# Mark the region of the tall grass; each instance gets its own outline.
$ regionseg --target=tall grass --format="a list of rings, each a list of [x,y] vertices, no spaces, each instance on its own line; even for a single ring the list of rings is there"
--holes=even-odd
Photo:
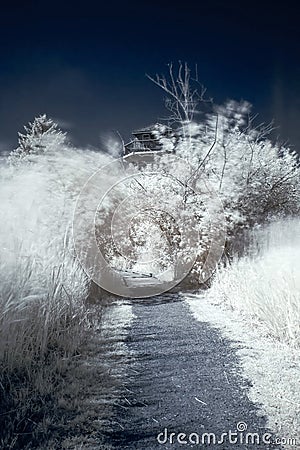
[[[52,402],[55,388],[62,373],[65,362],[75,354],[87,335],[90,323],[90,316],[86,301],[89,294],[90,284],[83,270],[75,258],[71,237],[72,215],[77,196],[87,178],[105,158],[101,154],[88,151],[78,151],[65,147],[49,154],[40,156],[31,164],[20,164],[17,168],[6,165],[0,165],[0,202],[1,206],[0,253],[0,423],[0,448],[25,448],[23,437],[30,433],[35,424],[45,416],[45,408]]]
[[[224,302],[231,307],[240,311],[245,315],[249,321],[258,322],[264,327],[266,333],[278,340],[285,342],[295,347],[300,347],[300,220],[287,220],[274,223],[267,227],[258,229],[252,233],[249,255],[240,259],[235,259],[231,264],[217,271],[210,293],[211,297],[216,301]]]

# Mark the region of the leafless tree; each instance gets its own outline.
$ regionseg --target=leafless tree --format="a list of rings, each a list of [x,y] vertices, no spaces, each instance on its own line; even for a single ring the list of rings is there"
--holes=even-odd
[[[194,77],[187,63],[178,62],[178,69],[174,68],[173,63],[168,64],[168,76],[158,74],[154,77],[146,75],[152,82],[164,91],[167,95],[165,102],[165,107],[171,112],[171,116],[167,119],[172,123],[182,124],[191,122],[198,111],[199,104],[203,102],[212,102],[212,99],[205,99],[206,89],[203,85],[199,83],[197,65],[195,69]]]

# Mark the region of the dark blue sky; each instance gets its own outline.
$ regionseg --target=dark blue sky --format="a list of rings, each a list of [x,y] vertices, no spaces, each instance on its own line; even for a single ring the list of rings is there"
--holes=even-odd
[[[266,3],[215,1],[146,2],[114,1],[91,3],[31,1],[18,5],[12,2],[1,7],[0,30],[0,149],[16,146],[17,132],[36,115],[46,112],[66,125],[75,143],[82,145],[100,145],[100,134],[117,128],[127,138],[132,129],[155,121],[165,113],[163,106],[163,94],[145,77],[145,73],[153,74],[166,72],[166,63],[182,59],[192,66],[197,62],[200,81],[208,88],[208,93],[219,103],[229,98],[249,100],[254,106],[254,111],[259,113],[262,120],[269,121],[275,117],[281,138],[300,148],[300,57],[299,12],[287,2],[271,6]]]

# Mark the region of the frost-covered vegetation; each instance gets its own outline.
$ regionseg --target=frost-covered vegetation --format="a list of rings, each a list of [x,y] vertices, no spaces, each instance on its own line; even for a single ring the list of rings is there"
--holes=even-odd
[[[47,410],[54,401],[53,397],[58,381],[62,379],[68,363],[77,352],[87,336],[92,320],[88,299],[91,293],[91,283],[75,257],[71,235],[73,211],[77,196],[83,184],[96,167],[108,159],[106,155],[72,148],[65,136],[47,116],[40,116],[26,128],[26,135],[20,135],[19,148],[10,155],[9,164],[0,166],[0,196],[2,217],[0,236],[1,247],[0,260],[0,345],[1,429],[0,448],[24,448],[28,436],[48,414]],[[42,440],[43,432],[48,428],[45,422],[37,437]]]
[[[168,119],[172,127],[167,134],[165,125],[153,127],[153,131],[163,150],[147,170],[159,172],[160,176],[147,176],[140,171],[140,177],[128,186],[123,185],[125,198],[131,197],[134,204],[139,203],[140,211],[147,210],[144,220],[141,213],[131,224],[124,225],[118,240],[125,239],[132,248],[135,259],[154,252],[161,264],[153,264],[149,270],[159,276],[159,271],[179,258],[183,259],[188,253],[197,255],[196,261],[186,281],[187,285],[199,286],[206,278],[204,274],[205,261],[214,242],[220,239],[225,227],[227,235],[224,245],[224,257],[230,260],[238,250],[241,254],[247,245],[244,240],[245,230],[284,217],[299,215],[300,197],[300,172],[296,152],[271,139],[272,125],[259,124],[258,119],[252,115],[250,103],[230,101],[221,106],[205,99],[205,92],[192,77],[190,69],[185,65],[180,64],[177,72],[171,64],[168,77],[151,78],[167,94],[166,105],[172,114]],[[100,238],[107,254],[114,262],[115,266],[133,269],[134,264],[125,258],[108,237],[100,232]],[[181,240],[187,216],[190,220],[191,243],[184,247]],[[200,237],[197,243],[192,237],[192,230],[198,232]],[[108,221],[112,219],[114,212],[114,208],[107,212]],[[189,170],[182,166],[180,160],[189,164]],[[215,254],[214,265],[219,261],[218,250]],[[146,243],[150,234],[154,238]],[[175,225],[171,224],[170,217],[174,219]],[[126,226],[132,227],[124,232]],[[178,162],[174,165],[174,156]],[[141,268],[141,261],[136,261]],[[109,226],[104,228],[109,232]]]
[[[287,217],[299,215],[300,199],[300,171],[296,152],[271,139],[272,125],[259,124],[257,117],[251,115],[251,105],[247,102],[228,101],[225,105],[219,106],[205,98],[205,89],[199,88],[197,78],[193,77],[187,65],[180,64],[177,71],[171,64],[169,75],[150,79],[166,93],[166,105],[171,113],[169,120],[173,125],[173,132],[167,137],[157,129],[157,136],[166,152],[170,152],[190,163],[193,172],[186,177],[176,175],[184,188],[181,194],[182,204],[188,205],[199,225],[202,242],[206,240],[207,251],[200,249],[198,259],[189,278],[196,284],[201,280],[201,267],[211,242],[207,237],[207,220],[202,224],[204,213],[207,209],[203,202],[203,193],[214,192],[221,201],[224,209],[224,220],[227,231],[224,256],[230,260],[237,252],[242,253],[246,250],[245,231],[259,225]],[[209,212],[210,224],[216,218],[213,213]],[[217,220],[212,226],[216,228],[221,227]],[[172,203],[172,196],[167,197]]]
[[[218,270],[211,288],[209,295],[216,302],[223,303],[242,313],[246,319],[254,325],[259,323],[265,329],[265,333],[271,337],[295,347],[300,347],[300,280],[299,276],[300,268],[300,219],[295,219],[273,223],[261,229],[255,230],[251,234],[249,254],[240,259],[235,258],[230,265]]]

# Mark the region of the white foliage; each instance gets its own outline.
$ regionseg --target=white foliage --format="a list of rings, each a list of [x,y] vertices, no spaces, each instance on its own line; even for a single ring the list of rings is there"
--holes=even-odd
[[[256,223],[263,222],[277,215],[295,214],[299,209],[300,200],[299,179],[299,167],[295,153],[285,147],[272,143],[266,136],[269,131],[269,127],[261,127],[255,128],[250,117],[251,105],[246,102],[239,103],[231,101],[221,107],[217,107],[215,113],[207,115],[205,122],[201,123],[185,123],[177,131],[177,141],[175,145],[175,151],[176,155],[188,161],[194,169],[194,178],[197,182],[203,173],[208,177],[211,185],[219,195],[225,209],[229,229],[241,226],[252,226]]]
[[[60,147],[66,144],[66,134],[59,130],[58,125],[44,114],[35,118],[33,122],[24,127],[25,133],[19,133],[18,147],[10,154],[9,159],[10,162],[15,165],[25,161],[30,162],[34,161],[37,155],[47,152],[55,152]]]
[[[295,219],[272,223],[267,227],[253,232],[250,250],[252,249],[252,256],[246,256],[239,260],[235,260],[229,265],[218,271],[212,285],[210,295],[215,298],[248,316],[250,320],[259,320],[265,328],[266,333],[281,341],[300,348],[300,281],[299,277],[300,265],[300,226],[299,219]]]
[[[71,234],[72,219],[75,203],[82,186],[95,169],[107,160],[107,156],[88,151],[71,149],[61,138],[61,144],[55,147],[52,139],[46,139],[42,141],[45,146],[43,153],[34,155],[34,164],[27,164],[27,155],[19,160],[19,165],[0,166],[0,198],[2,215],[0,237],[0,282],[1,286],[0,301],[0,315],[1,331],[0,360],[10,367],[21,365],[30,365],[36,356],[43,356],[49,345],[60,345],[66,353],[75,348],[82,335],[81,325],[86,321],[86,309],[84,303],[89,291],[89,281],[74,256]]]

